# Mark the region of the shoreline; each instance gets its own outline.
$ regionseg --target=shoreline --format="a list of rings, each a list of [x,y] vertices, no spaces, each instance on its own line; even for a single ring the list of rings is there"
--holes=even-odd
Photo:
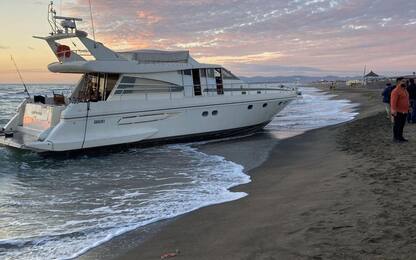
[[[137,234],[145,231],[133,231],[115,238],[80,257],[82,259],[89,259],[99,256],[108,255],[104,258],[143,259],[153,259],[167,252],[172,252],[178,249],[182,252],[181,259],[214,259],[218,257],[225,259],[251,259],[242,252],[238,254],[232,253],[243,251],[244,247],[236,247],[233,251],[227,244],[233,240],[232,236],[222,241],[223,246],[214,247],[221,254],[207,254],[203,256],[192,253],[193,250],[203,252],[210,248],[207,243],[198,242],[198,235],[201,229],[205,231],[212,223],[218,223],[221,219],[219,212],[238,212],[239,204],[249,208],[254,205],[246,205],[247,201],[257,200],[252,196],[259,193],[263,196],[262,187],[267,185],[261,176],[270,174],[270,168],[279,168],[287,171],[292,166],[283,164],[274,165],[271,161],[276,157],[289,157],[289,161],[293,161],[295,156],[281,151],[292,151],[296,154],[301,146],[306,144],[326,132],[331,136],[332,132],[361,118],[367,117],[382,111],[382,105],[379,99],[379,91],[369,90],[353,90],[349,89],[330,91],[323,89],[329,93],[337,95],[336,99],[348,99],[361,105],[357,108],[360,112],[354,120],[350,122],[308,131],[300,135],[283,140],[277,140],[272,144],[268,143],[269,139],[265,138],[264,143],[272,151],[265,156],[260,154],[258,163],[246,168],[249,172],[245,172],[253,179],[251,183],[235,187],[230,190],[247,192],[249,196],[240,200],[209,206],[180,216],[176,218],[159,223],[161,227],[147,233],[148,237],[143,240],[137,238]],[[291,179],[290,171],[271,178],[273,183],[283,183],[287,178]],[[211,231],[209,240],[218,242],[220,232]],[[195,228],[193,224],[200,224],[201,218],[205,219],[203,227]],[[209,145],[202,145],[202,151],[209,153]],[[243,224],[248,222],[245,217],[234,222]],[[104,253],[113,250],[119,251],[111,256]],[[227,230],[232,223],[224,224],[221,229]],[[181,229],[187,229],[186,235],[188,239],[184,239]],[[238,228],[232,228],[231,233],[235,232],[234,236],[238,236]],[[324,141],[322,148],[328,149],[330,145]],[[336,161],[349,161],[344,158],[341,160],[338,157]],[[250,138],[245,138],[243,142],[250,142]],[[262,212],[263,206],[255,209]],[[212,218],[214,215],[214,219],[207,221],[205,217]],[[308,154],[313,162],[314,155]],[[232,221],[233,217],[225,217],[224,218]],[[129,246],[122,245],[128,240]],[[286,205],[283,200],[279,205]],[[251,186],[261,186],[255,188]],[[257,224],[261,226],[261,221]],[[270,250],[260,250],[266,252]],[[254,240],[259,239],[255,236]],[[228,213],[223,213],[228,216]]]

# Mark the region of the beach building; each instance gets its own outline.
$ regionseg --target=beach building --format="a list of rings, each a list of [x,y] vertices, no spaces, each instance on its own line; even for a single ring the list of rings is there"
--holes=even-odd
[[[357,87],[361,86],[362,81],[360,80],[349,80],[345,82],[345,85],[348,87]]]
[[[379,80],[380,78],[380,76],[372,71],[369,72],[369,73],[364,76],[364,85],[367,85],[369,83],[375,82]]]
[[[416,72],[413,72],[413,74],[409,75],[402,76],[405,78],[408,79],[416,79]]]

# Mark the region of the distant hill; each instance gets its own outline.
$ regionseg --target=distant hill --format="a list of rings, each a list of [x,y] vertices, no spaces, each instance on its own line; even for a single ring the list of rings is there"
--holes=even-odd
[[[363,78],[360,76],[350,77],[328,76],[321,77],[307,76],[286,76],[266,77],[256,76],[254,77],[240,77],[243,81],[251,83],[265,83],[269,82],[290,83],[307,83],[319,81],[331,81],[344,80],[342,81],[351,80],[358,80]]]

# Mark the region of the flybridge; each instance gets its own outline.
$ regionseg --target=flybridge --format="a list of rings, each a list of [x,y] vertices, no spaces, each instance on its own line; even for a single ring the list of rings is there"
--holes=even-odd
[[[101,43],[87,37],[87,32],[77,29],[77,22],[82,21],[80,18],[61,16],[57,16],[52,1],[48,8],[48,20],[51,27],[51,31],[49,35],[45,37],[34,36],[34,38],[45,40],[59,61],[48,65],[48,69],[52,72],[63,73],[116,73],[120,74],[125,73],[147,73],[167,71],[180,71],[189,69],[204,68],[216,68],[221,67],[218,65],[200,64],[190,56],[188,51],[139,50],[127,52],[117,52],[108,48]]]
[[[47,37],[34,36],[34,38],[45,40],[59,61],[51,64],[47,67],[51,72],[66,73],[143,73],[178,70],[182,70],[203,67],[219,67],[214,65],[201,64],[196,61],[190,56],[188,51],[171,51],[149,50],[141,50],[126,52],[116,52],[106,47],[101,43],[87,37],[87,32],[77,29],[77,22],[82,21],[80,18],[61,16],[57,16],[52,1],[48,7],[48,21],[51,27],[51,32]]]
[[[51,1],[51,2],[48,6],[48,21],[50,25],[52,30],[51,35],[61,34],[65,33],[68,34],[70,30],[72,34],[73,33],[77,31],[76,22],[78,21],[82,21],[82,19],[80,18],[68,17],[58,16],[56,15],[56,11],[53,6],[53,1]],[[61,20],[60,25],[61,26],[58,25],[57,20]]]
[[[86,37],[89,35],[84,31],[78,30],[76,22],[81,21],[83,19],[73,17],[57,16],[52,1],[48,7],[48,21],[51,27],[51,31],[50,35],[45,37],[33,36],[35,38],[45,40],[55,54],[61,64],[72,62],[87,62],[89,57],[96,60],[125,60],[115,52],[107,48],[102,44]],[[67,45],[57,42],[59,41],[72,38],[78,38],[85,47],[83,50],[73,50]]]

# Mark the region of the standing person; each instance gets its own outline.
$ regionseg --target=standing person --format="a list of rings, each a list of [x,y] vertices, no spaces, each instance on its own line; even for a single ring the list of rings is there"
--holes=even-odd
[[[387,118],[393,121],[391,114],[390,107],[391,107],[390,103],[391,97],[391,93],[395,87],[396,86],[392,86],[391,82],[388,82],[386,85],[386,87],[382,93],[383,99],[383,103],[385,103],[386,110],[387,116]]]
[[[413,78],[411,79],[409,79],[409,83],[407,87],[407,90],[409,94],[410,104],[411,112],[408,114],[407,119],[408,123],[416,123],[416,86]]]
[[[391,96],[391,112],[394,118],[393,137],[393,142],[407,142],[408,140],[403,137],[403,130],[406,122],[407,114],[409,110],[409,94],[406,89],[407,85],[407,81],[402,76],[397,79],[397,84],[396,88],[392,91]]]

